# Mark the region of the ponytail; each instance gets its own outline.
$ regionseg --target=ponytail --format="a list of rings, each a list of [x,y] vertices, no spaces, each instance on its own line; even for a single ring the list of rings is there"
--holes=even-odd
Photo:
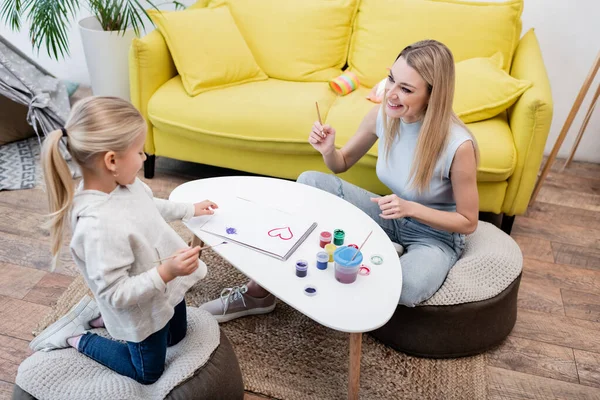
[[[74,193],[74,187],[70,170],[66,162],[59,149],[59,146],[62,135],[61,130],[55,130],[46,136],[42,147],[41,160],[49,205],[50,217],[47,227],[50,231],[51,241],[51,253],[53,257],[51,269],[53,271],[56,266],[62,245],[65,226],[65,220],[72,204]]]

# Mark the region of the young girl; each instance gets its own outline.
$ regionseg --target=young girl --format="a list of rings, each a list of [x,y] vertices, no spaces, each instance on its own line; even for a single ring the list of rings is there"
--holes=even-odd
[[[196,204],[177,203],[154,198],[149,187],[136,177],[146,157],[143,149],[146,136],[146,122],[132,105],[122,99],[107,97],[89,97],[74,105],[65,128],[49,133],[42,148],[42,160],[51,214],[50,229],[54,264],[60,250],[67,217],[70,213],[72,232],[70,251],[97,302],[86,297],[66,315],[49,327],[30,343],[32,349],[45,351],[72,346],[80,352],[113,370],[144,384],[155,383],[163,372],[167,347],[176,344],[186,336],[187,322],[184,295],[189,288],[206,275],[206,265],[198,259],[199,247],[190,248],[166,222],[181,219],[185,221],[194,216],[212,214],[217,205],[207,200]],[[58,148],[61,138],[66,139],[69,152],[81,168],[83,179],[75,191],[69,169]],[[114,340],[86,332],[90,327],[104,327]]]
[[[400,244],[406,251],[400,258],[403,277],[400,304],[412,307],[428,299],[438,290],[464,249],[466,235],[476,230],[478,219],[478,197],[476,177],[477,147],[474,138],[452,110],[455,80],[454,61],[451,51],[442,43],[432,40],[425,40],[404,48],[392,66],[384,89],[383,103],[374,107],[364,118],[357,131],[340,150],[335,147],[335,131],[333,127],[315,122],[308,139],[310,144],[322,154],[326,166],[335,174],[345,172],[360,160],[379,139],[376,176],[394,193],[381,197],[347,182],[334,175],[311,171],[302,173],[297,181],[329,192],[343,198],[365,212],[379,224],[393,242]],[[224,290],[225,295],[202,306],[223,322],[246,315],[268,312],[274,308],[274,297],[252,280],[246,285]]]

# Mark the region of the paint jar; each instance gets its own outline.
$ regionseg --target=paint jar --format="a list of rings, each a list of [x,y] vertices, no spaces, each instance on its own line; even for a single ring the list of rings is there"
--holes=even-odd
[[[328,253],[324,251],[321,251],[316,254],[317,263],[316,265],[318,269],[323,270],[327,269],[329,260],[329,256],[330,257]]]
[[[345,236],[345,232],[344,231],[340,229],[336,229],[335,231],[334,229],[333,244],[336,244],[334,245],[339,246],[343,245]]]
[[[334,260],[334,252],[335,252],[337,247],[335,245],[330,243],[325,246],[325,251],[328,253],[329,257],[329,262],[333,262]]]
[[[308,262],[304,260],[298,260],[296,263],[296,276],[301,277],[303,277],[302,278],[307,276]]]
[[[340,282],[346,284],[352,283],[356,280],[358,272],[363,260],[363,256],[361,252],[351,247],[340,247],[334,252],[335,270],[335,278]]]
[[[320,247],[323,248],[332,241],[332,237],[331,233],[327,231],[324,231],[320,233],[319,242]]]

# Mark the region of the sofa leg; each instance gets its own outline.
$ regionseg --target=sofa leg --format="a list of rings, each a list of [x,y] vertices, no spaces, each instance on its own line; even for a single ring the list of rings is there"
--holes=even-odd
[[[155,167],[155,162],[156,156],[154,155],[150,155],[146,154],[147,158],[144,162],[144,176],[146,179],[150,179],[154,177]]]
[[[514,215],[512,216],[503,215],[501,226],[501,230],[505,232],[506,234],[510,235],[511,233],[515,217]]]

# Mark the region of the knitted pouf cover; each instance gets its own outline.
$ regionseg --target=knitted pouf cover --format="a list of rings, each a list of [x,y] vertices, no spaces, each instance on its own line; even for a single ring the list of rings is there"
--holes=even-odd
[[[149,385],[142,385],[131,379],[120,375],[90,359],[73,349],[54,350],[48,353],[36,352],[20,365],[13,394],[13,399],[24,400],[40,399],[57,400],[95,399],[99,400],[118,399],[146,400],[157,399],[179,400],[188,399],[244,399],[244,386],[237,358],[229,341],[212,316],[206,312],[195,307],[188,307],[188,331],[186,336],[181,342],[167,350],[166,370],[156,383]],[[97,334],[108,335],[98,330]]]
[[[371,333],[375,338],[400,351],[416,356],[440,358],[466,356],[480,353],[500,343],[511,331],[516,321],[517,305],[517,296],[523,261],[522,253],[516,242],[508,235],[490,223],[479,221],[477,230],[472,234],[467,236],[465,248],[461,257],[450,271],[441,288],[429,299],[416,307],[398,306],[395,313],[387,324]]]

